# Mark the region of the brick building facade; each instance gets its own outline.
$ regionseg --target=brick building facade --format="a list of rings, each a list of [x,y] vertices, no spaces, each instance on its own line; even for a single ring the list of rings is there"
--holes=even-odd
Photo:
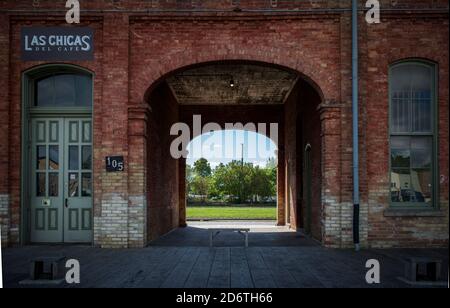
[[[184,160],[174,160],[169,154],[171,124],[182,121],[192,126],[192,115],[201,114],[206,122],[279,123],[278,165],[278,223],[305,230],[328,247],[352,247],[352,183],[351,1],[226,1],[82,1],[81,25],[94,29],[94,57],[92,61],[23,61],[21,57],[21,29],[28,27],[78,27],[65,22],[65,1],[21,1],[0,1],[0,154],[0,221],[3,245],[23,245],[44,240],[51,230],[56,242],[78,242],[78,229],[97,247],[142,247],[159,236],[185,223]],[[360,81],[360,153],[361,203],[360,224],[361,244],[365,247],[447,247],[449,234],[448,205],[449,98],[448,85],[449,48],[448,0],[381,0],[381,24],[367,24],[364,17],[364,1],[360,1],[359,31]],[[40,89],[39,81],[63,74],[80,73],[93,79],[92,110],[88,113],[48,110],[48,114],[35,108],[42,97],[27,88]],[[189,102],[195,93],[220,86],[217,76],[231,75],[245,82],[259,84],[262,91],[285,80],[293,84],[280,103],[270,98],[253,101],[248,96],[227,104],[202,102],[207,94],[197,96],[198,103]],[[38,160],[51,156],[58,144],[61,167],[67,151],[75,148],[81,156],[92,147],[92,166],[60,173],[54,166],[34,167],[35,149],[46,151]],[[394,104],[424,106],[431,128],[397,135]],[[411,86],[413,96],[396,96],[396,70],[408,64],[420,74],[420,68],[433,72],[421,82],[431,86],[417,91]],[[70,131],[73,123],[84,142],[52,143],[52,126],[59,123]],[[124,172],[106,172],[105,161],[106,156],[124,156]],[[41,182],[51,183],[63,177],[60,192],[45,188],[39,199],[34,195]],[[89,198],[90,206],[71,209],[66,200],[79,195]],[[44,143],[34,140],[34,120],[43,125]],[[41,207],[47,200],[56,206],[60,201],[48,195],[66,197],[59,208]],[[416,127],[417,120],[411,106],[411,114],[409,127]],[[413,139],[399,152],[395,144]],[[85,135],[84,125],[92,125],[92,136]],[[217,74],[211,78],[199,78],[199,69],[205,75]],[[430,144],[415,151],[414,143]],[[61,213],[73,214],[73,221]],[[185,81],[194,74],[195,80]]]

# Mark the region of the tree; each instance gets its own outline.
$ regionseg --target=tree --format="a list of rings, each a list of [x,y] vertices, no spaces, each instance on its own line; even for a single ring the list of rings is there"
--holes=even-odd
[[[212,171],[211,167],[209,163],[205,158],[201,158],[194,163],[194,170],[195,174],[203,178],[210,177],[212,173]]]
[[[191,184],[191,190],[193,194],[201,196],[201,200],[204,204],[209,193],[210,188],[211,184],[211,178],[209,177],[202,177],[198,175],[196,175],[193,179],[192,183]]]
[[[249,163],[245,163],[242,165],[240,161],[232,161],[227,166],[219,165],[215,170],[213,178],[213,184],[215,189],[220,192],[224,196],[228,196],[240,203],[245,202],[251,195],[251,181],[253,165]]]
[[[186,167],[186,193],[189,195],[192,191],[192,184],[194,177],[194,172],[192,166],[191,166],[187,164]]]
[[[253,202],[276,195],[277,173],[276,163],[273,159],[271,167],[261,168],[250,163],[243,163],[240,161],[233,161],[226,165],[221,163],[212,171],[207,159],[200,159],[194,165],[194,167],[187,165],[186,172],[186,178],[188,194],[201,196],[202,202],[205,202],[207,198],[212,198],[231,201],[232,202],[244,203],[250,200]]]
[[[258,196],[264,198],[270,197],[274,195],[274,190],[273,183],[271,179],[271,169],[263,168],[257,166],[253,169],[251,183],[252,183],[251,188],[252,195],[253,195],[257,198]]]
[[[277,161],[275,157],[274,157],[267,159],[266,167],[267,169],[271,169],[275,168],[276,170],[277,166]]]

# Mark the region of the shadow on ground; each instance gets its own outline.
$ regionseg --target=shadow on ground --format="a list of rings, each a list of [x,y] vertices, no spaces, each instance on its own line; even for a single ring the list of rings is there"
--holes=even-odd
[[[188,227],[177,229],[151,243],[150,246],[166,246],[189,247],[208,247],[210,242],[209,238],[210,234],[208,228],[249,228],[249,247],[292,247],[319,246],[317,242],[307,237],[303,233],[293,231],[285,227],[277,227],[275,222],[271,221],[259,222],[233,221],[223,221],[221,222],[191,222]],[[223,232],[214,237],[214,247],[244,247],[244,235],[237,233]]]
[[[102,249],[85,246],[28,246],[5,249],[3,253],[4,286],[8,288],[25,287],[19,283],[29,277],[30,262],[33,258],[45,256],[50,257],[60,256],[79,260],[81,268],[81,285],[44,285],[32,287],[48,287],[71,288],[75,287],[92,288],[110,287],[115,288],[314,288],[389,288],[412,287],[397,278],[404,275],[404,258],[415,256],[443,259],[444,277],[448,277],[448,249],[408,249],[364,250],[357,252],[350,250],[328,249],[318,245],[313,241],[294,232],[272,226],[273,232],[267,232],[267,225],[255,225],[250,235],[250,248],[243,248],[243,238],[238,234],[229,234],[217,239],[216,245],[223,247],[208,248],[208,233],[204,224],[199,223],[186,229],[178,229],[144,249]],[[365,278],[367,271],[365,266],[368,259],[377,259],[381,266],[381,285],[367,285]]]

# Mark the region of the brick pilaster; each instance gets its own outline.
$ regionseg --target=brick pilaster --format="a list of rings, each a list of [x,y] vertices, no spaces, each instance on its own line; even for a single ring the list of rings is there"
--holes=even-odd
[[[128,72],[129,50],[129,21],[127,15],[109,13],[104,15],[103,32],[103,85],[102,110],[93,110],[102,113],[101,144],[101,160],[96,162],[101,176],[101,199],[100,210],[95,210],[94,225],[94,244],[104,247],[124,248],[128,247],[129,229],[129,208],[128,175],[130,166],[128,159],[128,90],[129,76]],[[105,156],[118,155],[124,156],[125,162],[125,172],[109,173],[105,171],[104,162]]]
[[[341,147],[341,107],[331,102],[326,102],[321,105],[320,112],[322,127],[322,218],[323,234],[322,239],[324,246],[339,247],[344,233],[351,232],[351,227],[342,229],[342,213],[340,192],[341,190],[341,163],[340,159]]]
[[[10,64],[9,60],[10,44],[9,17],[4,14],[0,14],[0,37],[0,66],[0,95],[0,147],[0,219],[1,235],[0,244],[4,246],[8,245],[10,222],[10,215],[9,206],[10,208],[9,186],[8,181],[10,180],[9,171],[9,127],[9,110],[10,106],[9,87],[9,77],[10,73],[9,68]]]

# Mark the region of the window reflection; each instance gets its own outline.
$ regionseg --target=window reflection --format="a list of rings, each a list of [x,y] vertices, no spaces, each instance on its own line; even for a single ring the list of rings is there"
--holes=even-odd
[[[79,168],[79,147],[77,146],[69,146],[69,170],[78,170]]]
[[[393,133],[422,132],[432,132],[432,107],[433,91],[432,87],[433,71],[430,67],[417,64],[411,65],[402,65],[397,67],[392,70],[391,95],[391,111],[392,125],[391,129]]]
[[[76,106],[76,94],[75,79],[75,75],[59,75],[54,77],[55,83],[55,89],[54,87],[55,94],[55,98],[54,105],[59,106]]]
[[[37,82],[36,99],[36,106],[40,106],[44,107],[48,106],[52,106],[54,101],[54,78],[47,78],[41,80]]]
[[[92,181],[91,177],[92,177],[91,173],[83,173],[82,176],[82,196],[85,197],[91,197],[92,195]]]
[[[73,74],[56,74],[37,80],[36,84],[35,106],[42,107],[88,107],[92,105],[92,79],[89,75]]]
[[[49,196],[53,197],[57,197],[59,194],[59,177],[58,173],[49,173]]]
[[[432,205],[433,201],[433,105],[435,98],[434,91],[434,66],[415,62],[414,63],[402,64],[396,66],[391,69],[391,80],[390,84],[391,100],[391,201],[398,204],[417,203]]]
[[[58,170],[59,168],[59,146],[49,146],[49,169],[54,170]]]
[[[412,150],[412,168],[426,168],[428,169],[432,167],[432,137],[415,137],[417,138],[412,138],[412,142],[411,146]]]
[[[92,150],[91,146],[83,146],[82,149],[82,169],[84,170],[88,170],[92,169],[92,162],[91,164],[92,158]]]
[[[392,137],[391,140],[391,201],[401,203],[409,202],[410,203],[432,203],[432,137]]]
[[[46,168],[47,157],[46,152],[46,146],[38,146],[36,147],[37,153],[37,164],[36,168],[39,170],[45,170]]]
[[[404,169],[393,169],[391,176],[391,198],[392,202],[428,203],[431,204],[432,200],[432,191],[431,172],[428,170],[415,169],[411,171]]]
[[[79,184],[78,177],[78,173],[69,173],[69,185],[68,189],[69,193],[69,197],[77,197],[78,195],[78,190]]]
[[[46,195],[46,174],[44,173],[37,173],[36,176],[36,196],[39,197],[45,197]]]

